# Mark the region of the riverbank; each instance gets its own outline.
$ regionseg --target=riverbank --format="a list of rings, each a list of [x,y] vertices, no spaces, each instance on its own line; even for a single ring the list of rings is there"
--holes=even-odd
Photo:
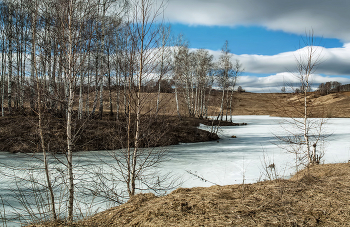
[[[180,119],[175,116],[159,116],[156,118],[145,118],[142,124],[142,135],[140,147],[153,147],[173,145],[181,143],[190,143],[210,141],[220,139],[216,133],[203,130],[197,128],[201,124],[207,125],[234,126],[241,125],[236,123],[212,121],[203,119],[184,117]],[[73,133],[76,135],[74,151],[112,150],[127,147],[127,128],[126,119],[122,119],[116,120],[115,117],[110,117],[106,114],[102,120],[94,119],[90,121],[81,120],[76,122],[73,126]],[[35,116],[9,116],[0,118],[0,151],[30,153],[41,151],[39,146],[40,142],[38,131],[38,118]],[[66,135],[65,120],[62,118],[49,117],[44,120],[44,134],[45,140],[50,152],[61,153],[65,151],[66,147]],[[129,142],[132,147],[133,144],[133,137]]]
[[[151,193],[137,195],[125,204],[104,211],[70,226],[237,226],[343,226],[350,222],[350,173],[350,163],[341,163],[339,164],[327,164],[319,165],[300,171],[289,180],[278,179],[271,181],[265,181],[252,184],[245,184],[221,186],[214,186],[206,188],[180,188],[163,197],[157,197]]]
[[[197,226],[201,225],[222,226],[234,225],[257,226],[269,226],[273,225],[280,226],[330,226],[343,225],[350,222],[350,180],[350,164],[328,164],[316,166],[298,173],[289,180],[282,180],[266,181],[253,184],[220,186],[214,186],[207,188],[180,188],[165,197],[156,197],[152,194],[140,194],[125,204],[100,213],[78,224],[90,226],[136,226]]]

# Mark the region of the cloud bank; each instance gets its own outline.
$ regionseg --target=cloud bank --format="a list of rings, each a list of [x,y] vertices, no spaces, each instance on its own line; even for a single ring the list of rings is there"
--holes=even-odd
[[[169,0],[167,8],[165,10],[165,17],[171,22],[175,22],[193,25],[206,25],[231,26],[244,25],[249,26],[253,25],[262,26],[272,30],[279,30],[290,33],[300,34],[304,34],[306,30],[314,29],[315,35],[330,38],[338,38],[345,42],[350,42],[350,13],[349,15],[350,4],[350,0],[253,0]]]
[[[197,25],[214,26],[260,26],[270,30],[277,30],[295,34],[304,35],[306,31],[314,30],[314,36],[322,36],[326,38],[336,38],[345,43],[343,47],[339,48],[329,48],[317,47],[317,55],[321,56],[317,69],[312,76],[313,84],[313,89],[317,88],[320,83],[324,83],[328,81],[337,81],[345,84],[350,83],[350,77],[344,75],[350,75],[350,13],[348,12],[350,8],[350,0],[214,0],[169,0],[167,8],[165,10],[165,17],[172,23],[179,23],[196,26]],[[293,73],[296,69],[296,58],[303,56],[305,49],[304,49],[273,55],[250,55],[246,54],[233,56],[233,60],[238,59],[243,65],[245,72],[239,81],[239,85],[251,92],[279,92],[281,87],[287,82],[296,82]],[[221,51],[210,51],[217,60]],[[256,74],[261,74],[265,76],[256,76]]]
[[[245,75],[241,76],[238,80],[237,84],[246,90],[246,91],[251,92],[264,93],[268,93],[281,92],[281,88],[285,85],[287,92],[291,90],[291,85],[296,89],[295,84],[298,84],[298,79],[296,75],[292,73],[288,72],[282,72],[284,73],[279,73],[265,77],[261,77]],[[329,81],[337,81],[343,84],[350,84],[350,78],[338,77],[332,77],[324,76],[317,74],[312,74],[310,78],[311,86],[312,90],[317,90],[320,83],[325,83]]]
[[[232,55],[232,61],[239,60],[242,64],[245,72],[237,83],[250,92],[279,92],[282,86],[287,83],[297,83],[296,74],[297,76],[296,68],[297,64],[296,60],[301,57],[305,57],[306,47],[295,51],[280,53],[280,54],[268,56],[269,55],[249,55],[245,54],[241,55]],[[315,69],[315,73],[311,78],[314,91],[320,83],[324,83],[330,81],[337,81],[343,84],[350,84],[350,76],[343,76],[350,74],[350,44],[346,44],[341,48],[333,48],[313,47],[317,49],[315,53],[314,57],[319,59],[319,63]],[[218,59],[221,53],[220,51],[210,51],[210,53],[214,55],[215,59]],[[261,77],[249,75],[252,74],[270,74],[269,76]]]

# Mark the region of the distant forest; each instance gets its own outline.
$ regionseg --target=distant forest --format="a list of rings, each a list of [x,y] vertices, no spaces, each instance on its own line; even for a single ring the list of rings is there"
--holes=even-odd
[[[319,91],[321,95],[326,95],[330,93],[337,92],[341,92],[350,91],[350,84],[347,84],[343,85],[340,83],[336,81],[329,81],[331,82],[322,83],[319,85],[318,90]]]

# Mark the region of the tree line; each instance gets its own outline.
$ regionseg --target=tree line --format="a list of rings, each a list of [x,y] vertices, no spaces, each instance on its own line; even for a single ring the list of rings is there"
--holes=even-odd
[[[78,104],[77,111],[79,118],[96,115],[101,118],[106,105],[110,114],[120,116],[122,108],[127,115],[128,95],[128,87],[135,91],[138,82],[135,76],[142,70],[146,74],[139,85],[142,91],[158,92],[158,100],[162,91],[173,91],[175,95],[182,94],[185,98],[188,115],[201,117],[207,114],[207,103],[214,81],[228,96],[229,90],[233,92],[236,77],[242,72],[242,68],[238,61],[234,67],[231,61],[232,56],[229,52],[228,43],[224,45],[220,59],[215,63],[211,54],[205,50],[190,51],[187,43],[181,35],[177,38],[172,38],[170,27],[153,20],[147,31],[139,30],[132,18],[132,5],[137,2],[120,0],[118,1],[104,0],[72,1],[73,9],[68,13],[67,4],[71,1],[63,0],[30,1],[24,0],[1,1],[0,9],[1,43],[1,116],[28,110],[34,111],[38,108],[37,101],[36,83],[40,83],[43,97],[41,101],[45,102],[48,110],[61,116],[66,116],[69,102],[69,75],[73,76],[71,85],[75,93],[73,102]],[[139,53],[142,48],[142,38],[151,41],[143,48],[147,49],[148,61],[140,63]],[[108,96],[108,104],[103,102],[105,92]],[[229,105],[230,101],[226,100],[226,109],[230,109]],[[146,64],[145,72],[140,64]]]
[[[328,81],[330,82],[322,83],[320,84],[318,88],[319,93],[322,95],[326,95],[331,93],[334,92],[350,91],[350,84],[343,85],[339,82],[335,81]]]

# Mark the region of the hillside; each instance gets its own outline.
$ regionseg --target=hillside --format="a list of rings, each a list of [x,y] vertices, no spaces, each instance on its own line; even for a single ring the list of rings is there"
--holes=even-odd
[[[263,93],[235,92],[233,96],[232,111],[232,115],[260,115],[283,116],[290,116],[297,117],[303,110],[303,96],[299,94],[289,93]],[[308,102],[311,110],[314,117],[350,117],[350,92],[346,92],[332,93],[321,97],[317,92],[310,92],[308,95]],[[173,93],[163,93],[161,96],[161,107],[160,114],[177,116],[175,94]],[[208,116],[216,116],[220,113],[220,109],[222,96],[222,91],[212,91],[210,97],[207,97],[206,103],[208,110]],[[156,93],[143,93],[145,105],[143,109],[147,112],[152,110],[156,104]],[[181,93],[179,96],[179,106],[180,114],[184,116],[188,115],[187,106],[185,99]],[[104,100],[105,106],[108,106],[108,96],[105,96]],[[226,113],[226,102],[224,102],[224,116]],[[121,106],[122,110],[125,107]]]
[[[344,163],[342,164],[327,164],[315,166],[308,170],[301,171],[289,180],[279,180],[259,182],[254,184],[219,186],[214,186],[207,188],[180,188],[163,197],[157,197],[152,194],[139,194],[123,205],[109,209],[85,220],[78,222],[76,226],[232,226],[236,225],[243,226],[343,226],[350,223],[350,175],[350,164]]]
[[[294,117],[298,116],[298,113],[302,112],[303,104],[300,95],[294,94],[270,93],[237,93],[235,97],[235,105],[233,111],[233,115],[267,115],[283,117],[284,116]],[[342,92],[338,93],[333,93],[322,97],[315,93],[309,93],[309,104],[313,107],[311,107],[314,117],[350,117],[350,92]]]
[[[233,94],[232,113],[234,115],[260,115],[283,116],[297,116],[299,112],[303,112],[303,98],[301,94],[287,93],[262,93],[236,92]],[[317,92],[310,92],[308,95],[308,102],[311,107],[314,117],[350,117],[350,92],[346,92],[332,93],[321,97]],[[174,93],[161,93],[160,112],[161,115],[170,115],[175,116],[177,115],[175,95]],[[206,103],[208,110],[208,116],[216,116],[220,113],[220,109],[222,96],[222,92],[217,90],[213,90],[207,99]],[[142,98],[144,103],[143,108],[143,112],[148,114],[155,109],[157,98],[157,93],[143,93]],[[187,105],[181,92],[179,95],[179,110],[181,115],[184,116],[188,115]],[[109,103],[109,99],[107,94],[104,95],[104,106],[108,107]],[[226,102],[224,102],[224,114],[226,114]],[[120,103],[120,110],[124,109],[123,103]],[[112,97],[114,97],[116,93],[112,93]],[[108,112],[107,107],[103,111]],[[93,104],[91,100],[91,107]]]

